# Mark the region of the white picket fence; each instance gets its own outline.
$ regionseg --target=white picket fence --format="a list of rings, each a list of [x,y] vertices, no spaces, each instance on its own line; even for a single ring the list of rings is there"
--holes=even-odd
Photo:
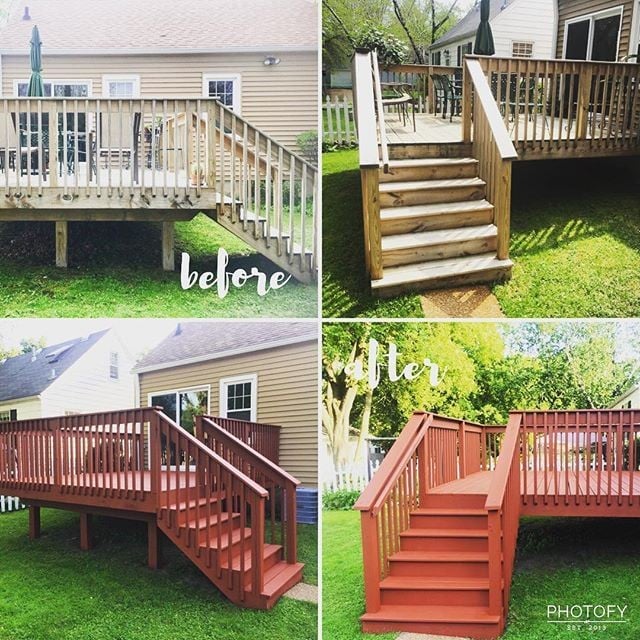
[[[371,471],[368,473],[366,467],[366,463],[349,465],[341,468],[333,469],[329,476],[323,479],[323,492],[331,492],[340,490],[355,491],[362,491],[370,481],[370,478],[380,465],[380,461],[371,461]]]
[[[323,105],[323,141],[331,144],[346,145],[355,145],[358,141],[356,128],[353,111],[353,105],[345,98],[339,98],[335,95],[333,101],[328,95]]]
[[[24,504],[20,500],[18,497],[12,497],[0,495],[0,513],[15,511],[26,508]]]

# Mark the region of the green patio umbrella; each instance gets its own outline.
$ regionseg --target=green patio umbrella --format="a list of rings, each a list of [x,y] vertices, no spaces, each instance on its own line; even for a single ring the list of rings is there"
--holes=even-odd
[[[490,12],[490,0],[481,0],[480,5],[480,21],[476,35],[473,53],[477,55],[493,55],[495,51],[494,41],[489,22]]]
[[[31,47],[30,52],[31,72],[27,92],[28,97],[40,97],[44,96],[44,85],[41,73],[42,71],[42,59],[41,52],[42,44],[37,25],[32,28]]]

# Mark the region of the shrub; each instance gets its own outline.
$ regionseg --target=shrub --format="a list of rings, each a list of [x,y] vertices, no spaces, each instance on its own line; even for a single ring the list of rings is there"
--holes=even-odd
[[[317,131],[310,131],[304,132],[297,136],[296,140],[297,144],[301,151],[303,158],[312,164],[317,166],[318,162],[318,150],[319,144]]]
[[[360,495],[360,491],[356,490],[351,490],[342,489],[335,491],[331,491],[323,493],[322,500],[323,509],[328,510],[350,510],[353,506]]]
[[[407,48],[403,42],[398,38],[370,23],[365,23],[355,36],[356,47],[372,51],[377,51],[378,60],[382,65],[399,64],[403,62],[407,56]]]

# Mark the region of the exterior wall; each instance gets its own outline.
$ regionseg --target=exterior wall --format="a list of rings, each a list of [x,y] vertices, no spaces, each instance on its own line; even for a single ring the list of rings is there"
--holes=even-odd
[[[203,74],[239,75],[241,97],[240,114],[254,126],[268,134],[287,147],[294,148],[297,136],[302,132],[318,129],[318,79],[317,52],[284,52],[217,54],[204,54],[128,56],[47,56],[45,43],[43,59],[43,76],[45,80],[89,80],[92,85],[92,97],[102,97],[102,75],[140,75],[140,97],[166,98],[177,97],[203,98]],[[14,80],[28,79],[30,72],[29,57],[3,56],[1,61],[2,75],[2,96],[9,97],[14,95]],[[268,67],[263,64],[267,54],[280,58],[280,63]]]
[[[557,58],[563,58],[564,44],[565,24],[566,20],[576,18],[588,14],[622,6],[623,8],[620,39],[618,54],[618,58],[634,52],[630,48],[631,27],[634,4],[634,0],[558,0],[558,17]]]
[[[640,386],[636,386],[611,407],[613,409],[623,409],[627,408],[638,409],[640,408]]]
[[[141,407],[148,406],[149,393],[210,385],[210,411],[214,416],[220,413],[219,383],[221,378],[250,374],[257,374],[257,410],[256,421],[280,426],[280,465],[307,486],[317,486],[317,428],[318,422],[317,403],[318,365],[317,342],[312,341],[278,348],[263,350],[222,359],[139,374],[140,396]]]
[[[41,400],[37,397],[32,398],[15,400],[0,402],[0,412],[13,410],[17,410],[17,420],[32,419],[41,417]]]
[[[106,335],[76,363],[65,372],[42,393],[42,417],[65,415],[67,413],[85,413],[124,409],[135,407],[135,380],[131,372],[134,362],[115,335],[111,332]],[[119,380],[112,380],[109,375],[110,354],[113,350],[119,353]]]
[[[555,0],[519,0],[510,5],[502,12],[494,17],[490,24],[492,30],[497,57],[512,57],[513,47],[512,42],[533,42],[533,58],[544,59],[553,58],[553,45],[555,25]],[[469,36],[442,46],[434,51],[441,51],[441,64],[445,65],[444,51],[448,49],[450,53],[450,66],[456,66],[457,60],[457,47],[475,41],[475,36]]]
[[[433,60],[433,54],[439,51],[441,56],[440,64],[439,66],[450,66],[454,67],[457,66],[457,47],[465,45],[469,43],[473,44],[475,40],[475,37],[471,36],[447,44],[437,49],[431,51],[431,59]],[[448,65],[446,63],[446,59],[444,54],[445,50],[448,50],[450,55]]]

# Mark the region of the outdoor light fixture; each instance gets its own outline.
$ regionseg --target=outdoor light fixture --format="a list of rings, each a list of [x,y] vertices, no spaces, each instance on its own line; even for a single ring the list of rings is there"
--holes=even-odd
[[[264,59],[263,64],[266,66],[272,66],[276,65],[280,63],[280,59],[274,56],[269,56]]]
[[[24,13],[22,19],[24,21],[29,21],[31,20],[31,16],[29,11],[29,7],[25,5],[24,9]]]

